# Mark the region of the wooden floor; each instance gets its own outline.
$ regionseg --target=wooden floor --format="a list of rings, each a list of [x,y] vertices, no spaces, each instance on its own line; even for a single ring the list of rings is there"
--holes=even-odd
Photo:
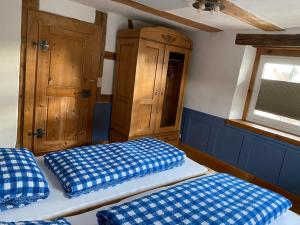
[[[281,188],[269,183],[262,180],[252,175],[224,162],[217,159],[203,152],[201,152],[187,145],[179,145],[179,148],[185,151],[186,155],[193,160],[197,162],[210,168],[211,168],[211,171],[222,172],[224,172],[240,178],[252,183],[263,187],[269,189],[282,195],[291,200],[292,204],[293,204],[292,211],[296,212],[296,213],[300,214],[300,197],[286,191]]]

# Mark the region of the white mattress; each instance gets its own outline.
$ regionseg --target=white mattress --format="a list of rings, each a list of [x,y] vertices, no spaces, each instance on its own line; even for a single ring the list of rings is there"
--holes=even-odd
[[[202,175],[207,172],[207,168],[189,159],[181,166],[169,170],[139,178],[134,179],[119,185],[106,189],[80,196],[76,198],[69,199],[65,196],[64,191],[58,180],[54,175],[47,167],[44,163],[42,157],[38,157],[37,160],[45,175],[48,181],[50,190],[50,194],[47,199],[34,203],[22,208],[8,210],[0,213],[0,221],[7,221],[11,222],[25,220],[31,220],[50,219],[67,215],[67,214],[92,207],[103,205],[115,200],[140,193],[149,190],[197,176]]]
[[[164,187],[162,188],[158,188],[154,190],[149,191],[130,197],[123,200],[118,203],[110,205],[105,206],[101,208],[85,213],[75,216],[65,218],[73,225],[98,225],[97,220],[96,214],[100,209],[104,209],[111,206],[121,204],[125,202],[128,202],[141,197],[167,188],[168,187]],[[289,210],[288,211],[270,224],[271,225],[300,225],[300,215],[297,214]]]

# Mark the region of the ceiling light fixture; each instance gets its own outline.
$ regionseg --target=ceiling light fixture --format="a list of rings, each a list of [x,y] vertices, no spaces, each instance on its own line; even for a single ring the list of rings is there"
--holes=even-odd
[[[213,12],[218,12],[224,9],[225,7],[222,1],[220,0],[195,0],[195,1],[192,5],[192,6],[200,11],[200,10],[204,11],[208,11],[212,13]]]

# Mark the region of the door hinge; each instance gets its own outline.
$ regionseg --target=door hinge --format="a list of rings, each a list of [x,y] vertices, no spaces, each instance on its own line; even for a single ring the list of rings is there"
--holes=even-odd
[[[41,128],[39,128],[35,131],[37,132],[32,133],[32,135],[37,137],[38,138],[43,138],[43,136],[47,133]]]
[[[50,47],[50,46],[47,40],[40,40],[38,41],[33,41],[32,44],[34,46],[36,45],[40,50],[44,51],[48,51]]]

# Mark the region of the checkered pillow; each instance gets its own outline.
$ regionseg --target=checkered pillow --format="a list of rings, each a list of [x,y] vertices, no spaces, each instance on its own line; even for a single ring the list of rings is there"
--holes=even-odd
[[[28,221],[12,222],[0,222],[0,225],[72,225],[65,219],[56,219],[58,220],[50,221]]]
[[[219,224],[226,225],[265,225],[270,223],[291,207],[291,202],[278,194],[241,180],[226,174],[216,174],[213,175],[189,181],[149,195],[142,197],[138,199],[102,210],[97,213],[98,221],[99,225],[118,225],[131,224],[129,225],[144,224],[175,225],[192,224],[215,225]]]
[[[8,209],[22,207],[31,203],[47,197],[49,193],[48,185],[44,176],[40,170],[34,158],[33,154],[29,151],[25,149],[18,149],[0,148],[0,212]]]
[[[181,151],[173,146],[158,140],[150,138],[142,138],[144,139],[135,140],[121,143],[117,143],[79,147],[73,149],[60,152],[56,152],[45,155],[45,162],[58,178],[60,182],[65,190],[68,197],[74,197],[82,194],[116,185],[134,178],[169,169],[183,164],[185,160],[185,154]]]

